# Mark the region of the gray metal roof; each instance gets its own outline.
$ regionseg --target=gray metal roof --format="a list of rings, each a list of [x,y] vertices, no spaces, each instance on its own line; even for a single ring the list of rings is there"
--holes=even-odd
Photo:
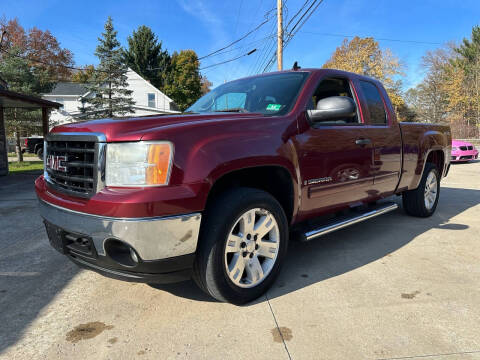
[[[53,90],[49,93],[45,94],[46,95],[76,95],[80,96],[85,94],[88,90],[86,88],[84,84],[77,83],[71,82],[58,82]]]
[[[40,108],[44,107],[49,108],[61,108],[62,104],[55,102],[50,101],[37,97],[14,92],[6,90],[0,89],[0,107],[9,108]]]

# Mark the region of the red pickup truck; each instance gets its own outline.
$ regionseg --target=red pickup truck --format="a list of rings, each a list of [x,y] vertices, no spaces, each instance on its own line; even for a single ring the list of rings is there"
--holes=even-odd
[[[221,85],[201,98],[181,115],[120,119],[104,119],[64,125],[54,128],[45,141],[45,172],[34,183],[51,245],[82,267],[119,279],[149,283],[174,282],[193,277],[199,287],[218,300],[241,304],[260,296],[274,281],[286,256],[289,238],[305,241],[396,209],[398,204],[387,199],[393,195],[402,195],[404,211],[414,216],[427,217],[435,211],[440,193],[440,180],[449,173],[451,138],[450,128],[438,125],[397,122],[394,110],[383,86],[377,80],[341,71],[322,69],[298,69],[245,78]]]

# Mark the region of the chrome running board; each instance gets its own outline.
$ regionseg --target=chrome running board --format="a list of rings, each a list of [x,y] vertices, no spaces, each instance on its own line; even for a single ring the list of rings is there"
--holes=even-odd
[[[344,217],[339,220],[334,221],[313,230],[304,233],[301,240],[304,241],[309,241],[332,232],[349,226],[372,218],[395,210],[399,207],[396,203],[384,203],[372,210],[369,210],[363,213],[359,214],[358,213],[348,217]]]

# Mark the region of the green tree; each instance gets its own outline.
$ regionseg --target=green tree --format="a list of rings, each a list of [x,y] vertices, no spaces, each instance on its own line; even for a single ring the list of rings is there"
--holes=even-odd
[[[134,102],[131,96],[132,91],[128,89],[127,77],[126,75],[128,68],[122,58],[122,54],[119,41],[117,39],[117,33],[114,29],[111,17],[108,17],[107,21],[104,26],[105,32],[102,33],[102,37],[98,38],[99,44],[96,49],[95,54],[99,59],[100,63],[93,75],[91,84],[87,85],[87,88],[93,95],[86,98],[84,104],[80,109],[86,118],[110,117],[121,116],[133,111]]]
[[[162,49],[162,43],[149,27],[142,25],[127,38],[128,45],[128,49],[123,49],[122,54],[124,61],[130,68],[149,81],[155,86],[160,89],[164,87],[164,82],[170,61],[170,57],[167,51]]]
[[[471,40],[464,38],[462,43],[459,47],[455,47],[455,51],[460,54],[465,65],[477,63],[480,51],[480,26],[474,26],[472,29]]]
[[[16,18],[8,20],[3,17],[0,21],[0,30],[3,34],[0,55],[0,75],[9,85],[10,90],[29,95],[38,96],[43,93],[49,92],[55,85],[56,81],[69,78],[71,72],[70,68],[73,63],[73,55],[68,49],[62,48],[56,38],[47,30],[41,30],[34,27],[26,31]],[[36,111],[20,109],[5,109],[6,128],[9,135],[15,135],[16,139],[17,158],[22,161],[23,157],[20,151],[20,133],[27,135],[31,132],[37,132],[40,128],[40,111]]]
[[[22,51],[19,47],[11,47],[8,54],[4,54],[0,63],[0,73],[9,86],[9,90],[29,95],[37,95],[47,87],[45,80],[39,77],[34,73],[34,69],[29,65],[29,61],[21,57]],[[20,133],[27,130],[38,130],[39,122],[31,121],[32,117],[31,115],[32,111],[27,111],[20,109],[10,109],[5,109],[6,127],[7,134],[16,136],[16,151],[18,161],[23,161],[23,157],[20,148]]]
[[[463,101],[465,103],[464,119],[465,117],[469,128],[471,120],[477,133],[476,136],[480,135],[480,26],[474,26],[472,29],[471,39],[464,39],[461,45],[454,48],[455,51],[459,56],[451,63],[455,66],[461,68],[461,71],[457,70],[457,74],[463,71],[463,87],[467,90],[464,94]]]
[[[199,70],[199,62],[196,53],[192,50],[182,50],[179,54],[175,52],[172,56],[170,67],[167,73],[166,83],[164,89],[165,93],[174,100],[179,109],[183,111],[197,100],[202,94],[202,79]]]

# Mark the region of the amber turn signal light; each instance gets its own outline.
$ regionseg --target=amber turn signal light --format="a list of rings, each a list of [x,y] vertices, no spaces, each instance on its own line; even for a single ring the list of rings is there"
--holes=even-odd
[[[170,173],[172,149],[171,144],[167,143],[161,143],[157,144],[149,144],[147,159],[148,164],[145,175],[146,185],[163,185],[167,184]]]

